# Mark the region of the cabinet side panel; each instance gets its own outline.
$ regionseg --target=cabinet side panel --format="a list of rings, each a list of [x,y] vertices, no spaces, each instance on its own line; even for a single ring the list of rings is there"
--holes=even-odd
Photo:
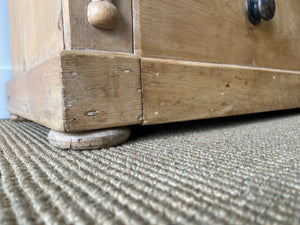
[[[131,0],[117,0],[113,1],[119,11],[120,15],[120,19],[119,24],[116,29],[112,30],[107,30],[94,27],[89,24],[87,17],[87,7],[90,0],[63,0],[63,8],[65,20],[65,30],[66,50],[98,50],[115,51],[133,53],[132,40],[132,5]]]
[[[27,1],[8,0],[9,8],[10,31],[11,37],[11,48],[13,72],[13,76],[20,76],[30,69],[46,61],[58,56],[60,51],[62,51],[64,47],[63,38],[63,26],[62,19],[61,0],[25,0]]]
[[[182,121],[228,116],[260,112],[295,108],[300,107],[300,73],[287,71],[261,69],[245,67],[230,66],[202,63],[168,60],[142,59],[143,108],[144,112],[144,124],[155,124]]]

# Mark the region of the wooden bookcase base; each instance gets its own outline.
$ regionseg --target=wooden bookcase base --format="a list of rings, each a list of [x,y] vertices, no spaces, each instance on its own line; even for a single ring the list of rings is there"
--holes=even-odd
[[[93,51],[63,51],[59,56],[27,71],[23,75],[15,76],[7,85],[7,94],[8,108],[11,113],[43,125],[53,130],[49,136],[50,142],[61,148],[70,147],[70,137],[75,135],[78,140],[84,139],[81,132],[134,125],[148,125],[201,119],[296,108],[300,107],[300,72],[274,69],[174,60],[159,59],[140,57],[133,54]],[[62,133],[69,133],[73,135],[66,134],[66,143],[62,144],[61,139]],[[115,138],[105,146],[115,145],[118,134],[115,134]],[[97,142],[103,142],[103,136]],[[121,138],[120,143],[126,140]]]

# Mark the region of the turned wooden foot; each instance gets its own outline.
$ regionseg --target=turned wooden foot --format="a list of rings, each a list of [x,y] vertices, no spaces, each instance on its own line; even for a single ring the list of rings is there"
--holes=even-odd
[[[72,133],[65,133],[57,132],[53,130],[50,131],[48,137],[50,143],[54,146],[61,149],[85,150],[97,149],[120,145],[129,139],[131,133],[130,128],[116,128],[101,130],[84,132]]]
[[[11,121],[18,122],[24,122],[28,120],[15,114],[10,114],[9,118]]]

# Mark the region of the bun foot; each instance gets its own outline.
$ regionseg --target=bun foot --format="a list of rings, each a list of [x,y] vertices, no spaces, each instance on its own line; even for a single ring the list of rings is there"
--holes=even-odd
[[[10,114],[9,118],[11,121],[18,122],[24,122],[28,120],[15,114]]]
[[[131,132],[130,133],[130,128],[111,128],[113,129],[108,129],[95,131],[91,131],[74,133],[64,133],[58,132],[51,130],[48,135],[49,142],[54,146],[61,149],[82,150],[88,150],[104,148],[115,146],[119,145],[127,141],[130,136]]]

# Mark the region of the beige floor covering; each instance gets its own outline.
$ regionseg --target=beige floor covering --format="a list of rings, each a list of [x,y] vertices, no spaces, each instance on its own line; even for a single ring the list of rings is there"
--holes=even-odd
[[[0,224],[124,224],[300,224],[300,110],[289,111],[228,118],[207,120],[148,127],[133,127],[133,137],[122,146],[93,151],[62,151],[50,146],[46,138],[49,130],[32,122],[16,123],[5,120],[0,121]]]

